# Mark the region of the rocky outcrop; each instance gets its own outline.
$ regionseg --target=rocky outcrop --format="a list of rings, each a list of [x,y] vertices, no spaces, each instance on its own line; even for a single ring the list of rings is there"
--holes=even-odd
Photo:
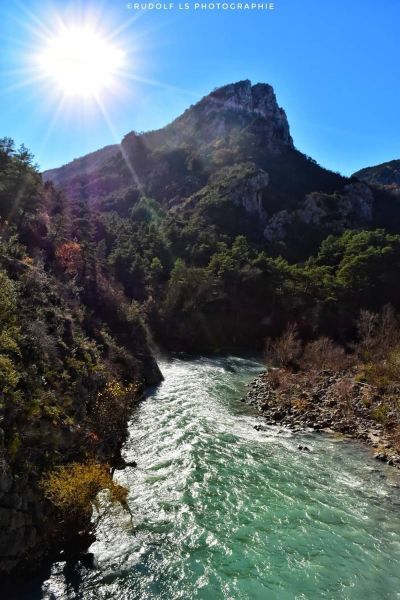
[[[270,85],[261,83],[252,86],[251,80],[245,80],[219,88],[201,100],[195,108],[200,111],[212,121],[216,135],[223,136],[226,132],[226,123],[231,115],[229,111],[234,111],[237,115],[241,114],[246,120],[250,117],[254,123],[259,116],[258,124],[264,131],[265,150],[274,153],[279,153],[284,148],[292,148],[293,144],[285,111],[278,106],[274,90]]]
[[[246,210],[246,212],[257,217],[258,221],[263,224],[267,220],[267,215],[263,205],[263,191],[268,185],[269,178],[267,173],[260,173],[247,181],[247,185],[243,191],[238,190],[232,196],[233,204],[240,205]]]
[[[316,229],[323,238],[330,234],[341,234],[345,229],[367,227],[372,223],[374,197],[368,185],[360,183],[346,185],[342,192],[329,195],[316,192],[307,195],[299,208],[290,212],[286,210],[278,211],[269,219],[264,231],[264,236],[269,242],[285,240],[290,233],[290,227]]]
[[[192,209],[202,202],[206,202],[208,198],[219,198],[222,202],[226,200],[255,218],[260,225],[265,225],[267,218],[267,213],[264,206],[264,193],[269,184],[269,175],[261,169],[257,169],[253,164],[248,163],[225,168],[220,170],[211,177],[208,185],[195,194],[185,202],[184,209]]]
[[[257,220],[262,224],[266,222],[267,214],[263,204],[263,193],[268,186],[269,182],[269,175],[265,172],[259,169],[250,169],[248,173],[239,179],[233,179],[221,190],[223,195],[229,197],[232,203],[237,206],[241,206],[249,214],[257,217]]]
[[[0,574],[11,572],[13,577],[20,572],[36,572],[48,555],[56,556],[61,549],[66,556],[76,557],[95,540],[90,519],[75,524],[75,528],[70,525],[67,529],[49,502],[45,500],[38,484],[38,474],[34,468],[30,473],[25,470],[14,471],[3,460],[0,465]],[[41,426],[41,445],[38,449],[38,455],[45,455],[50,447],[49,440],[57,436],[58,445],[57,455],[64,463],[85,458],[85,451],[87,444],[87,437],[90,433],[84,423],[73,426],[56,427],[50,422]],[[111,431],[106,440],[98,444],[93,450],[97,459],[112,466],[113,470],[135,465],[134,461],[125,464],[121,456],[121,448],[128,430]],[[162,375],[154,359],[149,356],[144,367],[147,385],[154,385],[160,382]],[[140,397],[132,398],[132,410]],[[0,443],[0,457],[4,452],[4,448]],[[2,431],[0,427],[0,440]]]

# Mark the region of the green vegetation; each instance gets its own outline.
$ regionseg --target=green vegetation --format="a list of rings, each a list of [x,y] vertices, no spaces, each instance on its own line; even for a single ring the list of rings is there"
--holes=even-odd
[[[100,490],[107,488],[114,500],[125,501],[124,491],[111,480],[108,462],[120,461],[120,448],[125,436],[129,411],[146,384],[158,382],[161,377],[147,344],[147,338],[141,319],[107,265],[103,243],[98,243],[96,227],[101,223],[84,201],[71,202],[48,185],[44,185],[29,153],[23,148],[16,150],[11,140],[3,138],[0,142],[0,475],[7,484],[0,494],[3,521],[22,500],[28,493],[34,534],[26,533],[28,548],[21,543],[21,556],[15,558],[16,563],[29,552],[43,554],[39,549],[58,538],[60,544],[75,531],[62,529],[66,513],[80,512],[81,519],[75,527],[87,527],[91,505]],[[157,278],[158,266],[156,261],[151,261],[153,277]]]
[[[289,320],[298,322],[302,336],[313,336],[318,332],[344,342],[355,335],[355,323],[361,309],[378,310],[383,304],[390,303],[398,309],[400,301],[396,280],[400,262],[400,236],[383,230],[361,231],[350,230],[324,240],[315,255],[302,263],[291,263],[249,235],[237,235],[240,228],[246,230],[251,220],[247,214],[229,222],[229,211],[234,209],[226,198],[204,191],[194,206],[176,213],[172,211],[159,221],[144,222],[111,214],[103,216],[106,227],[106,259],[129,296],[142,303],[143,316],[161,343],[172,349],[197,350],[203,348],[209,351],[225,348],[260,345],[265,336],[279,332]]]
[[[280,247],[264,241],[258,215],[247,212],[239,198],[262,172],[251,161],[221,166],[209,176],[208,182],[179,205],[167,208],[158,191],[154,198],[131,185],[122,192],[110,192],[104,201],[97,203],[87,199],[85,189],[69,199],[50,184],[43,185],[27,149],[16,150],[10,140],[2,140],[0,152],[1,164],[0,353],[1,409],[6,423],[2,453],[11,470],[40,474],[70,458],[64,451],[73,436],[83,458],[94,457],[101,447],[108,455],[118,452],[130,406],[129,398],[138,394],[142,383],[154,381],[158,375],[146,343],[145,328],[149,328],[156,341],[166,349],[215,352],[262,346],[265,337],[280,334],[291,321],[296,323],[299,336],[305,340],[323,336],[345,344],[356,337],[360,309],[378,311],[385,303],[399,309],[400,301],[397,283],[400,254],[400,236],[381,229],[366,231],[349,230],[326,238],[308,259],[295,263],[280,255]],[[188,150],[169,155],[170,150],[154,150],[174,172],[199,168]],[[228,145],[236,160],[252,133]],[[143,149],[137,137],[124,144],[133,157]],[[212,141],[212,146],[219,155],[225,146]],[[170,180],[177,190],[182,183],[179,179]],[[146,169],[146,161],[139,162],[139,168]]]

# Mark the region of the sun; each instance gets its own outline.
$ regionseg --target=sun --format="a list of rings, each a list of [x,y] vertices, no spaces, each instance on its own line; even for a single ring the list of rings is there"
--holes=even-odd
[[[66,28],[47,40],[43,49],[38,56],[39,66],[44,76],[54,81],[65,95],[85,97],[97,96],[101,91],[114,85],[117,79],[119,71],[124,64],[125,54],[121,49],[111,43],[97,32],[86,27],[73,27]]]

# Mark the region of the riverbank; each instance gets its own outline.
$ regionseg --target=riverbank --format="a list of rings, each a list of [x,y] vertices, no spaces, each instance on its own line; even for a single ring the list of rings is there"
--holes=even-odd
[[[305,429],[314,431],[337,432],[362,441],[372,447],[376,459],[400,468],[400,447],[394,434],[395,424],[391,419],[394,415],[385,413],[376,389],[362,381],[358,381],[358,369],[354,367],[338,373],[328,371],[315,372],[307,371],[292,372],[287,369],[272,369],[259,375],[250,385],[249,390],[243,401],[256,407],[268,425],[282,425],[290,429],[300,431]],[[385,424],[378,421],[384,417]]]

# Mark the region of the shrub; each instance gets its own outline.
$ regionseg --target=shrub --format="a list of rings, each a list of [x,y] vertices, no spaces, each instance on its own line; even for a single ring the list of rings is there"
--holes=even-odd
[[[103,439],[107,436],[114,437],[116,433],[124,433],[131,410],[133,401],[137,397],[140,385],[133,383],[125,386],[115,379],[107,383],[103,391],[99,393],[93,407],[91,417],[91,422],[95,430]]]
[[[356,390],[355,385],[354,378],[350,376],[338,379],[331,387],[330,393],[333,399],[336,400],[337,405],[341,408],[342,412],[348,417],[354,416],[354,395]]]
[[[397,452],[400,452],[400,426],[396,426],[390,435],[390,440],[394,448]]]
[[[379,314],[373,313],[369,311],[361,311],[358,323],[359,342],[358,347],[358,352],[362,360],[375,362],[383,359],[398,346],[400,346],[400,322],[399,317],[390,305],[386,305]]]
[[[268,381],[272,388],[275,389],[279,388],[281,384],[282,374],[281,370],[279,369],[270,369],[268,372]]]
[[[274,340],[267,339],[265,347],[265,357],[268,364],[281,367],[292,367],[296,365],[302,353],[302,348],[298,333],[297,326],[294,324],[289,324],[281,337]]]
[[[390,411],[390,407],[387,405],[382,403],[377,406],[371,410],[371,417],[375,420],[381,423],[385,424],[387,420],[388,415]]]
[[[273,378],[275,389],[279,389],[280,394],[286,394],[291,392],[298,382],[298,376],[291,371],[287,369],[283,368],[284,369],[278,369],[274,372],[275,381]]]
[[[93,505],[98,509],[97,497],[100,492],[107,491],[111,503],[119,503],[125,507],[128,492],[126,488],[114,482],[110,474],[110,466],[93,461],[85,463],[73,463],[56,468],[43,476],[40,483],[44,496],[54,505],[64,518],[86,517],[90,516]]]
[[[82,255],[82,250],[80,244],[76,242],[66,242],[58,247],[55,252],[57,260],[62,268],[67,272],[72,274],[78,272],[82,267],[83,262]]]
[[[322,337],[307,344],[304,350],[303,356],[300,364],[307,369],[339,371],[349,366],[350,360],[343,348],[336,344],[330,339],[330,338]]]
[[[363,377],[367,383],[382,390],[393,390],[398,389],[400,382],[400,352],[397,350],[392,352],[385,358],[382,357],[378,362],[370,362],[363,366]]]
[[[310,403],[308,399],[304,397],[302,398],[296,398],[291,401],[291,404],[293,408],[298,410],[302,412],[304,412],[310,407]]]

